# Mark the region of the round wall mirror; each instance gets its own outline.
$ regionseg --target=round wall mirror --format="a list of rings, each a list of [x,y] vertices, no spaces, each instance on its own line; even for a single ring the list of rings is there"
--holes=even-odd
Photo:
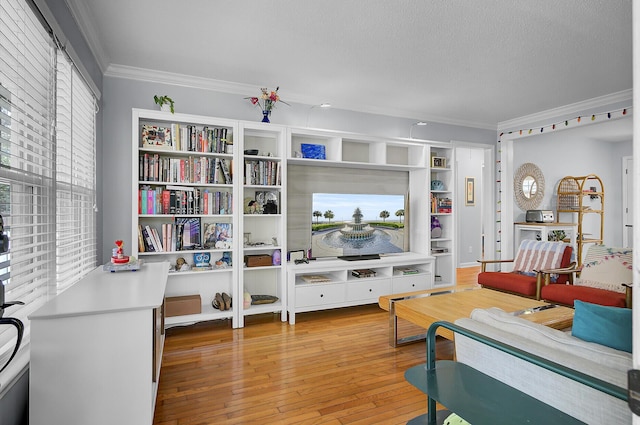
[[[535,164],[529,163],[523,163],[517,170],[514,177],[514,192],[517,205],[524,211],[538,208],[542,201],[544,194],[544,185],[545,187],[544,177],[540,169]]]

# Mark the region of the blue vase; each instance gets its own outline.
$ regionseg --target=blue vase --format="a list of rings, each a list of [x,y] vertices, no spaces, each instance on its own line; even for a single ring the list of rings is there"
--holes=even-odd
[[[262,122],[270,123],[269,116],[271,112],[270,110],[263,110],[262,113],[263,113],[263,117]]]

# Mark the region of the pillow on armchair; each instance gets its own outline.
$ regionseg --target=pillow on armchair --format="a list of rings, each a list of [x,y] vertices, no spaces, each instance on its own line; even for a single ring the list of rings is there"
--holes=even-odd
[[[625,293],[625,288],[621,283],[632,283],[633,279],[632,272],[632,250],[627,248],[608,247],[604,245],[594,245],[589,248],[581,269],[580,276],[575,280],[574,284],[580,286],[586,286],[599,288],[615,292]]]
[[[562,266],[563,255],[565,251],[566,244],[562,242],[550,242],[524,239],[521,243],[514,260],[514,266],[513,271],[523,274],[534,275],[536,270],[556,269]]]

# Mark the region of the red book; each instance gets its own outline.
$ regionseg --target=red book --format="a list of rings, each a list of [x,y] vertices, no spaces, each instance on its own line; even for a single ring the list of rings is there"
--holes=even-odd
[[[170,191],[166,190],[162,190],[162,214],[169,214],[170,208]]]

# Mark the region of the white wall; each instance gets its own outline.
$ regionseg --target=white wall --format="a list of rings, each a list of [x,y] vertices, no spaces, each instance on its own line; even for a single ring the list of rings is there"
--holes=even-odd
[[[131,127],[131,108],[156,109],[152,96],[157,94],[170,96],[175,102],[177,112],[234,119],[259,121],[262,117],[259,109],[253,106],[240,95],[216,92],[205,90],[105,76],[103,83],[103,154],[99,159],[104,170],[104,178],[99,178],[103,186],[101,212],[103,219],[102,256],[104,261],[108,260],[114,240],[123,239],[126,246],[131,246],[131,201],[130,197],[132,152]],[[271,123],[295,126],[322,128],[379,136],[396,137],[408,137],[411,126],[416,120],[360,113],[345,110],[312,108],[308,105],[292,104],[291,107],[280,105],[272,112]],[[495,131],[435,123],[430,123],[425,127],[414,127],[412,137],[440,141],[460,140],[474,143],[495,144]],[[286,87],[279,91],[286,102]],[[256,93],[247,93],[246,97],[255,95],[260,88],[256,87]]]

